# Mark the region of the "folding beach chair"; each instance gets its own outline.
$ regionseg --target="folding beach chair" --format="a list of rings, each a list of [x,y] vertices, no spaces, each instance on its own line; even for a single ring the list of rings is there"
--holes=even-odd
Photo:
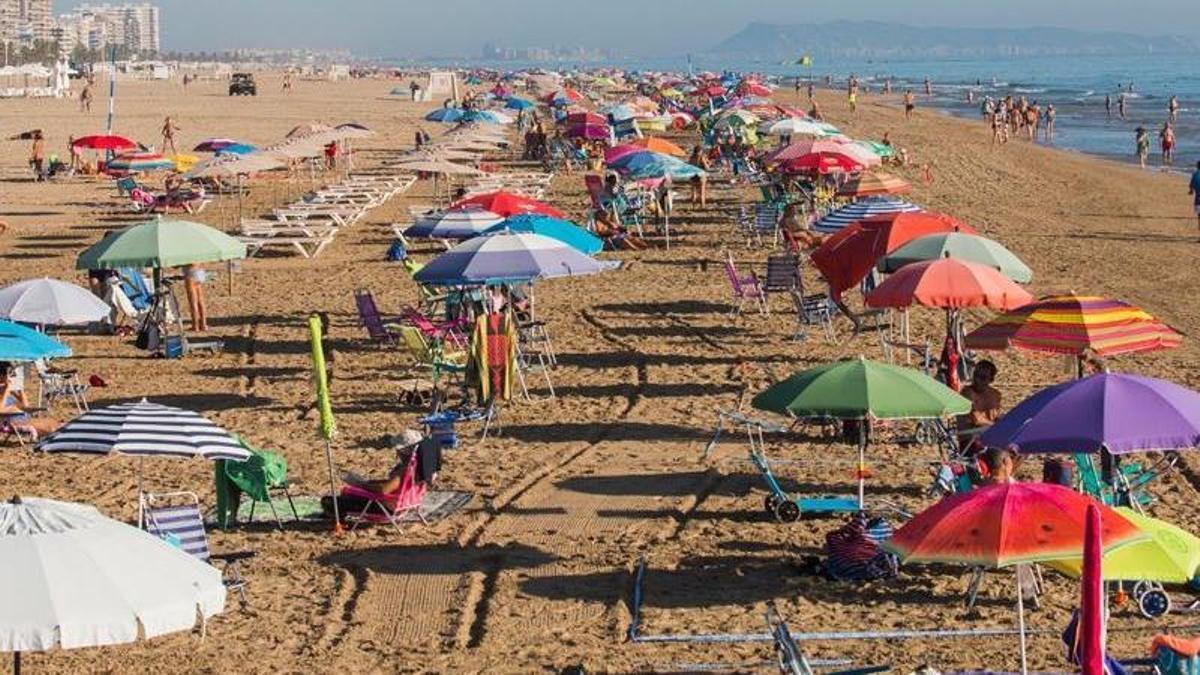
[[[209,564],[216,560],[224,563],[223,574],[225,586],[239,593],[240,603],[243,608],[248,605],[245,589],[246,583],[241,574],[240,561],[253,557],[255,553],[251,551],[223,554],[213,554],[210,549],[198,498],[192,491],[157,494],[144,493],[147,506],[145,511],[147,531],[178,547],[185,552]]]
[[[736,267],[731,253],[727,253],[725,265],[725,271],[731,286],[733,298],[733,305],[729,315],[740,315],[745,302],[749,300],[756,305],[761,313],[766,314],[766,296],[756,275],[752,271],[746,276],[741,276]]]
[[[89,386],[80,381],[76,370],[65,370],[53,368],[42,358],[34,362],[39,381],[38,407],[48,407],[56,401],[63,400],[70,400],[75,406],[77,411],[81,413],[89,409],[86,394]]]
[[[364,500],[366,505],[358,514],[347,513],[346,520],[352,523],[352,530],[362,523],[389,523],[398,530],[400,529],[400,518],[408,512],[415,512],[419,520],[424,524],[429,524],[421,510],[427,485],[416,480],[417,452],[413,451],[409,456],[399,487],[395,492],[387,494],[379,494],[358,486],[349,484],[342,487],[341,493],[343,497]]]
[[[769,313],[771,294],[788,293],[797,293],[801,286],[799,257],[792,254],[779,254],[769,256],[767,260],[765,276],[762,281],[761,287],[765,296],[764,303]]]
[[[399,333],[393,330],[396,326],[385,322],[380,313],[371,292],[365,289],[356,289],[353,293],[360,323],[366,330],[371,340],[377,344],[390,346],[398,343],[400,339]]]
[[[4,439],[15,438],[19,446],[23,447],[37,440],[36,432],[31,428],[22,428],[12,422],[13,415],[0,415],[0,434],[3,434]]]
[[[853,327],[852,338],[864,333],[875,333],[885,354],[890,359],[888,340],[888,336],[892,326],[890,322],[886,320],[890,311],[886,309],[870,309],[859,312],[854,312],[846,305],[844,300],[831,300],[839,312],[849,320]]]

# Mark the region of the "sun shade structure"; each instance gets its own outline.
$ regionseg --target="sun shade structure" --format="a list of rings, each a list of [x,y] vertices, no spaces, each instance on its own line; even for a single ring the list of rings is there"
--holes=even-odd
[[[77,258],[76,269],[114,269],[123,267],[154,268],[166,268],[186,265],[246,258],[246,245],[222,232],[203,224],[159,217],[159,218],[112,233],[83,251]]]
[[[126,137],[113,134],[102,134],[100,135],[91,135],[82,137],[75,140],[72,144],[73,148],[85,149],[115,151],[131,150],[137,148],[137,143]]]
[[[912,191],[912,185],[907,180],[885,173],[870,173],[851,179],[838,188],[838,196],[861,197],[879,195],[898,195],[907,194]],[[851,143],[848,147],[861,147]]]
[[[571,246],[550,237],[528,233],[501,233],[468,240],[433,259],[414,275],[415,281],[426,284],[453,285],[484,285],[593,274],[609,269],[611,265],[591,258]]]
[[[984,350],[1002,350],[1010,347],[1030,351],[1081,356],[1089,352],[1104,356],[1177,348],[1182,343],[1182,335],[1143,310],[1121,301],[1102,297],[1068,294],[1046,297],[1016,310],[998,316],[968,334],[964,342],[968,348]]]
[[[1118,507],[1114,510],[1146,534],[1149,538],[1119,548],[1103,556],[1103,579],[1115,581],[1153,581],[1163,583],[1185,583],[1191,581],[1200,566],[1200,538],[1173,524],[1141,514],[1128,507]],[[1080,577],[1083,571],[1083,561],[1078,558],[1047,561],[1046,565],[1071,577]]]
[[[976,263],[995,269],[1011,280],[1018,283],[1030,283],[1033,277],[1032,270],[1014,254],[998,242],[982,236],[960,232],[947,232],[918,237],[884,257],[878,266],[881,271],[891,273],[913,263],[949,258]]]
[[[211,421],[195,412],[150,402],[144,399],[138,402],[119,404],[87,411],[64,425],[41,441],[35,448],[39,451],[50,453],[100,454],[115,453],[136,456],[160,456],[195,457],[211,460],[246,461],[250,456],[250,452],[229,433]]]
[[[109,316],[111,309],[107,304],[88,290],[73,284],[50,278],[38,278],[15,283],[0,289],[0,317],[14,321],[28,324],[57,326],[83,324],[102,320]]]
[[[0,360],[19,362],[31,361],[46,358],[69,357],[72,352],[68,346],[38,331],[10,321],[0,320]]]
[[[455,210],[476,208],[490,211],[506,218],[523,213],[537,213],[557,218],[565,218],[565,214],[548,204],[516,193],[503,191],[496,191],[474,195],[458,201],[451,205],[451,210]]]
[[[113,645],[190,629],[224,610],[226,591],[220,570],[148,533],[106,517],[89,505],[26,497],[0,504],[0,593],[0,651],[14,652],[18,664],[20,652]]]
[[[862,221],[898,213],[923,211],[922,207],[907,201],[891,197],[876,196],[863,199],[831,211],[814,223],[813,227],[816,231],[828,234],[835,233],[854,223]]]
[[[132,152],[119,155],[108,162],[106,166],[108,170],[127,172],[142,172],[175,169],[175,161],[158,153],[152,152]]]
[[[518,233],[533,233],[554,239],[566,244],[587,255],[594,255],[603,249],[603,241],[583,228],[569,221],[538,214],[519,214],[511,217],[493,225],[488,229],[489,233],[509,232]]]
[[[1034,300],[1033,296],[996,270],[977,263],[948,258],[942,258],[909,264],[901,268],[868,294],[865,299],[867,306],[879,308],[901,308],[918,305],[948,309],[983,307],[999,310],[1015,309]]]
[[[404,230],[405,237],[442,239],[468,239],[482,234],[505,219],[499,215],[483,209],[466,209],[453,211],[441,211],[425,214],[416,219],[413,225]]]

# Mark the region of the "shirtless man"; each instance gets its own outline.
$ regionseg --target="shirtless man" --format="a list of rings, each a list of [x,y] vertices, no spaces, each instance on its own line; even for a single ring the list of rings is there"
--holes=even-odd
[[[911,89],[907,89],[904,95],[905,118],[910,119],[915,108],[915,97]]]
[[[173,122],[171,117],[167,116],[164,121],[161,131],[162,137],[162,154],[167,156],[167,149],[169,145],[172,156],[178,153],[175,142],[175,133],[181,129]]]

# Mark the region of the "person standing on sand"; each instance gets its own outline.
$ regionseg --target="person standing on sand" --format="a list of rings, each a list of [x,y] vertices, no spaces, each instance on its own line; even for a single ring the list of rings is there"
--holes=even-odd
[[[1135,136],[1136,152],[1141,168],[1145,169],[1148,156],[1150,149],[1150,142],[1147,130],[1144,127],[1140,126],[1135,129]]]
[[[1175,124],[1178,115],[1179,107],[1178,97],[1176,95],[1172,95],[1169,100],[1168,106],[1169,120],[1171,124]]]
[[[283,77],[281,88],[282,88],[282,92],[286,94],[291,93],[292,89],[292,77],[290,72],[286,72]]]
[[[905,120],[910,119],[915,108],[915,97],[911,89],[907,89],[904,95]]]
[[[1159,134],[1162,157],[1162,166],[1165,168],[1171,166],[1173,159],[1173,151],[1175,144],[1175,135],[1172,126],[1170,122],[1165,122]]]
[[[810,80],[807,86],[807,96],[810,101],[814,99],[815,93],[815,88],[814,83]]]
[[[1197,225],[1200,230],[1200,162],[1197,162],[1196,169],[1193,173],[1190,180],[1188,194],[1193,196],[1194,207],[1194,211],[1197,217]]]
[[[193,331],[202,332],[208,330],[206,308],[203,289],[203,285],[207,280],[208,276],[206,271],[198,265],[188,265],[183,267],[184,282]]]
[[[35,181],[40,182],[45,181],[45,141],[41,130],[34,132],[29,163],[35,174]]]
[[[90,82],[85,84],[80,95],[80,112],[90,112],[93,95]]]
[[[166,156],[168,146],[171,148],[171,155],[178,154],[175,142],[175,133],[181,129],[173,122],[171,117],[167,116],[164,121],[161,131],[162,135],[162,154]]]
[[[1054,127],[1056,116],[1056,111],[1053,104],[1048,104],[1044,115],[1045,127],[1045,139],[1047,143],[1052,143],[1054,139]]]

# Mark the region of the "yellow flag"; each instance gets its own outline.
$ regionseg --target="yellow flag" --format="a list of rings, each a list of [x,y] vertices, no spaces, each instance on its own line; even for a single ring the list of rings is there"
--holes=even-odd
[[[813,64],[813,58],[809,55],[804,55],[799,59],[798,64],[805,67],[811,67]]]
[[[327,440],[332,440],[336,432],[336,426],[332,410],[328,387],[325,358],[323,352],[321,319],[313,314],[309,319],[310,337],[313,367],[319,417],[319,433]]]

